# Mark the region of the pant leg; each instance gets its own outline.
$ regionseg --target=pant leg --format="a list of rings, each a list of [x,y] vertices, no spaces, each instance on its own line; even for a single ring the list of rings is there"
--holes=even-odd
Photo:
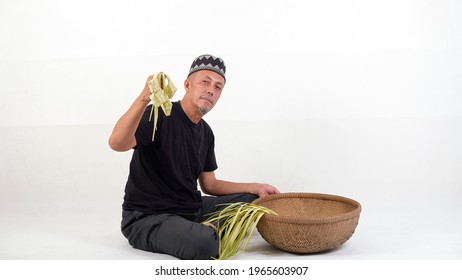
[[[123,210],[122,232],[134,248],[157,253],[162,253],[171,255],[181,259],[209,259],[218,257],[219,246],[217,234],[213,228],[191,221],[179,216],[171,214],[165,214],[147,215],[140,212]]]
[[[201,222],[207,219],[211,213],[221,210],[227,206],[222,204],[229,204],[239,202],[250,203],[259,197],[252,194],[244,193],[236,194],[220,196],[202,196],[202,206],[200,215],[196,221]]]

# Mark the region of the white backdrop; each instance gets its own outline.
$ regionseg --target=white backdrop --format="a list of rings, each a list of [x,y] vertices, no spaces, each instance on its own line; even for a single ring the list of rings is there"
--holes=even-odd
[[[43,230],[40,236],[46,240],[36,251],[24,249],[28,246],[36,246],[18,217],[30,217],[30,213],[45,212],[48,220],[56,226],[57,213],[71,213],[78,208],[81,216],[96,212],[98,219],[112,221],[107,234],[118,231],[119,212],[130,154],[110,152],[106,142],[114,124],[140,92],[148,75],[160,71],[168,72],[179,89],[174,99],[182,99],[182,85],[193,58],[207,52],[222,57],[227,65],[227,83],[220,101],[206,119],[214,129],[217,139],[218,175],[224,179],[240,181],[263,181],[276,185],[282,191],[314,191],[344,195],[361,201],[364,210],[357,236],[369,246],[353,256],[384,258],[462,258],[462,244],[459,200],[462,196],[462,28],[462,2],[458,1],[242,1],[180,1],[116,1],[0,0],[0,154],[1,182],[0,208],[6,225],[0,232],[0,258],[98,258],[111,257],[99,251],[68,253],[55,248],[56,239],[69,245],[65,238],[73,235],[64,228]],[[447,246],[431,247],[427,240],[449,239]],[[28,240],[23,247],[16,247],[21,236]],[[43,225],[43,218],[37,214],[34,225]],[[384,240],[371,242],[379,231]],[[386,250],[394,246],[407,250]],[[84,234],[86,242],[93,237]],[[433,219],[434,224],[427,224],[427,219]]]
[[[256,1],[79,1],[12,1],[2,0],[0,4],[0,70],[1,76],[0,125],[52,125],[113,123],[141,89],[148,74],[162,70],[170,74],[180,87],[177,99],[181,97],[182,84],[193,58],[202,53],[211,53],[224,57],[228,67],[228,82],[222,104],[213,113],[213,120],[253,120],[335,118],[461,116],[461,95],[460,70],[462,39],[460,27],[462,4],[458,1],[265,1],[264,5]]]

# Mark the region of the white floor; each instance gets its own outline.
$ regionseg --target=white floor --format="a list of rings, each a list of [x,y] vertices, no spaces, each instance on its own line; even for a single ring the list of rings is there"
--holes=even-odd
[[[296,191],[332,193],[349,197],[361,202],[363,208],[357,230],[350,240],[337,250],[321,254],[299,255],[283,252],[266,243],[258,233],[254,235],[246,251],[233,258],[238,260],[285,259],[336,260],[340,259],[365,260],[409,260],[462,259],[462,182],[461,119],[422,119],[402,120],[317,120],[295,124],[269,123],[259,124],[245,123],[233,124],[221,123],[213,124],[217,140],[218,174],[219,178],[243,181],[264,181],[278,186],[283,193]],[[1,179],[0,184],[0,260],[74,260],[89,259],[132,260],[175,259],[166,255],[150,253],[132,249],[121,234],[119,227],[124,183],[127,175],[130,153],[116,153],[107,148],[107,138],[112,128],[110,125],[60,127],[0,127],[2,150],[0,154]]]

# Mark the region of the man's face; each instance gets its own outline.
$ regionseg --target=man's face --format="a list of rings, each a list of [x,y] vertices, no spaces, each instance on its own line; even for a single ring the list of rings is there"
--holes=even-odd
[[[213,108],[220,97],[225,83],[224,78],[220,75],[212,71],[206,70],[201,70],[190,75],[186,81],[185,86],[186,94],[189,94],[191,101],[196,108],[198,113],[202,116],[209,112]]]

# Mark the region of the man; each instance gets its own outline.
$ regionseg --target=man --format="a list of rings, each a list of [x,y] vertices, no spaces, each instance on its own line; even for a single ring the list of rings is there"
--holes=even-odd
[[[148,77],[145,87],[125,114],[117,121],[109,140],[110,147],[117,151],[126,151],[133,149],[129,175],[125,190],[122,219],[122,232],[134,248],[152,252],[169,254],[181,259],[210,259],[218,256],[218,237],[213,225],[205,225],[201,223],[206,219],[206,215],[221,209],[223,203],[250,202],[259,197],[280,192],[269,184],[249,183],[236,183],[217,179],[214,172],[217,168],[214,150],[214,136],[212,130],[202,117],[214,107],[221,96],[226,80],[225,76],[226,68],[222,59],[211,55],[201,55],[194,60],[184,83],[185,94],[182,100],[173,103],[171,115],[167,116],[160,110],[153,142],[154,123],[149,120],[152,105],[149,105],[151,92],[148,83],[153,77]],[[202,190],[207,196],[202,196],[197,187],[198,180]]]

